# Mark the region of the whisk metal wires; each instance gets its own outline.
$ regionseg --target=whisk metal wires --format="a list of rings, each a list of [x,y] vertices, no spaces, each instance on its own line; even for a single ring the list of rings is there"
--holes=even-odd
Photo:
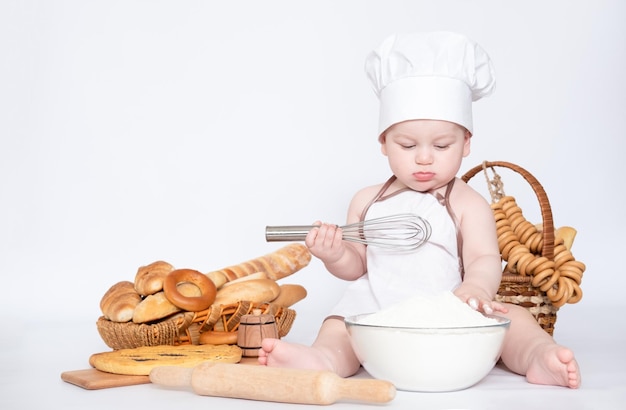
[[[428,221],[415,214],[397,214],[340,226],[343,232],[343,239],[349,241],[377,247],[407,251],[416,249],[428,240],[431,234],[431,227]],[[311,229],[319,226],[315,225],[292,225],[290,226],[266,226],[266,241],[270,242],[281,241],[303,241]]]

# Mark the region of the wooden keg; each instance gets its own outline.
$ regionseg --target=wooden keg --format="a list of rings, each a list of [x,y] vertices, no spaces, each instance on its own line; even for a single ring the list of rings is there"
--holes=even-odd
[[[254,309],[251,314],[242,316],[238,327],[237,344],[242,350],[242,355],[248,357],[258,356],[258,351],[261,346],[261,341],[266,338],[279,338],[278,331],[274,316],[269,314],[262,314],[261,309]]]

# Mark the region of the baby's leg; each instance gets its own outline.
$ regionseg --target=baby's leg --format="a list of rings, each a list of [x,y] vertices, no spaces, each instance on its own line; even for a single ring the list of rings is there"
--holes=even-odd
[[[266,339],[262,341],[258,359],[260,364],[272,367],[294,368],[320,370],[330,370],[342,377],[349,377],[358,371],[360,364],[353,351],[345,325],[341,318],[330,318],[325,320],[313,345],[309,347],[304,345],[290,343],[276,339]]]
[[[564,386],[574,388],[579,388],[581,377],[578,365],[571,350],[557,344],[551,336],[542,329],[535,319],[525,308],[507,304],[509,311],[505,316],[511,319],[511,324],[505,340],[502,358],[505,365],[514,372],[525,375],[529,383]]]

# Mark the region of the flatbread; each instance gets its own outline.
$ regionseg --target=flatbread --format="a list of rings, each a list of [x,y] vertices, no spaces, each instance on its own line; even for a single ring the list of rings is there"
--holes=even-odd
[[[101,371],[117,374],[128,375],[148,375],[154,367],[163,366],[194,367],[202,362],[207,361],[226,363],[238,363],[242,356],[242,351],[237,345],[207,345],[191,345],[171,346],[167,345],[157,346],[145,346],[128,349],[121,349],[113,351],[93,354],[89,360],[90,365]]]

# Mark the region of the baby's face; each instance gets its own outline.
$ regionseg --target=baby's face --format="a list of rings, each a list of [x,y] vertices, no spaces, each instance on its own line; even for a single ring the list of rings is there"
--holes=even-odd
[[[387,130],[381,140],[381,149],[383,154],[387,156],[391,169],[398,179],[412,189],[423,192],[439,188],[445,185],[456,176],[463,158],[470,153],[470,134],[465,128],[457,124],[445,121],[433,120],[411,120],[395,124]]]

